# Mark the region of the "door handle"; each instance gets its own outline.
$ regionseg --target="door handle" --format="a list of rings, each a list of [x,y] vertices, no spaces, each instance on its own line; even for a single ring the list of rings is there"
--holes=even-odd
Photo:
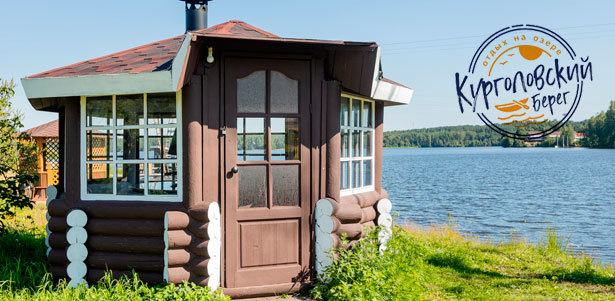
[[[239,171],[237,167],[235,166],[233,167],[232,167],[231,171],[233,174],[237,174]]]

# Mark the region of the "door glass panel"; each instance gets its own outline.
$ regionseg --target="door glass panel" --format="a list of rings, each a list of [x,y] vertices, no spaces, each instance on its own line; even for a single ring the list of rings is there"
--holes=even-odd
[[[87,192],[91,194],[113,194],[113,171],[112,164],[100,164],[86,164],[87,176]]]
[[[151,125],[162,124],[177,124],[176,103],[176,93],[162,93],[160,94],[147,94],[147,111],[148,119],[147,123]]]
[[[176,128],[148,128],[148,158],[153,159],[175,159],[177,154],[176,145]]]
[[[117,195],[144,195],[144,173],[143,164],[117,164]]]
[[[372,151],[372,131],[364,131],[363,134],[363,152],[362,156],[367,157],[372,156],[371,149]]]
[[[353,121],[352,122],[352,126],[357,127],[359,127],[361,116],[361,105],[360,101],[354,101],[352,104],[352,117]]]
[[[341,103],[340,120],[342,126],[349,126],[350,124],[350,110],[349,105],[350,99],[346,97],[342,97],[341,99]]]
[[[88,97],[86,103],[86,126],[109,126],[113,125],[112,120],[112,96],[105,96],[103,97]]]
[[[271,160],[299,160],[299,122],[298,118],[271,118]]]
[[[364,160],[363,163],[363,186],[373,185],[372,184],[372,180],[371,182],[372,176],[372,161],[370,160]]]
[[[361,185],[360,179],[361,173],[361,169],[360,171],[361,166],[361,162],[359,161],[352,161],[352,180],[351,182],[352,188],[360,187]]]
[[[265,118],[237,118],[237,155],[239,161],[263,161],[267,159],[266,146],[266,129]]]
[[[122,129],[116,131],[117,145],[117,160],[127,160],[144,159],[144,133],[145,129]]]
[[[363,106],[363,110],[361,116],[361,126],[364,127],[372,127],[372,103],[367,101],[364,101]]]
[[[113,160],[112,142],[113,144],[112,131],[110,130],[87,130],[86,133],[86,143],[87,161],[96,161]]]
[[[360,131],[358,130],[353,130],[352,133],[352,152],[351,156],[354,157],[359,157],[360,155],[359,150],[360,152]]]
[[[237,113],[265,113],[266,85],[266,71],[257,71],[243,78],[237,79]]]
[[[155,163],[157,164],[148,164],[148,187],[150,195],[177,195],[177,163],[167,163],[161,164]]]
[[[272,170],[273,188],[272,192],[273,204],[275,206],[299,206],[299,165],[272,165]]]
[[[348,161],[345,161],[341,162],[341,169],[340,167],[341,173],[341,177],[340,181],[341,189],[345,189],[349,188],[349,163]]]
[[[271,71],[270,76],[270,112],[275,113],[298,113],[298,81],[287,77],[283,73],[276,71]]]
[[[117,125],[144,125],[144,112],[143,97],[142,93],[137,95],[124,95],[116,97],[116,119]]]
[[[238,200],[238,206],[241,208],[245,208],[266,207],[267,199],[267,185],[266,183],[267,167],[263,165],[245,165],[239,167],[238,192],[239,195]]]

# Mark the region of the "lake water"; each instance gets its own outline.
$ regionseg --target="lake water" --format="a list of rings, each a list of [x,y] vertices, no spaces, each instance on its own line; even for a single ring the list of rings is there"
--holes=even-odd
[[[554,229],[571,244],[574,249],[586,251],[606,263],[615,263],[615,150],[604,150],[573,148],[566,149],[544,148],[434,148],[412,149],[385,149],[383,156],[383,186],[388,192],[395,211],[399,212],[398,221],[427,226],[448,224],[451,217],[461,231],[496,241],[507,241],[512,235],[524,237],[535,243],[544,238],[547,227]]]

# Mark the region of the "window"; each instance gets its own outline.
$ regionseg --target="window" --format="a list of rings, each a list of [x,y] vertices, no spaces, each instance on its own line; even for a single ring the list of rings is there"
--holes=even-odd
[[[341,99],[340,121],[341,123],[341,140],[340,185],[342,195],[370,191],[374,190],[373,182],[374,158],[374,115],[375,105],[374,101],[345,94],[342,94]]]
[[[181,201],[181,92],[174,93],[164,93],[81,97],[81,197],[85,200],[132,200],[155,201]]]

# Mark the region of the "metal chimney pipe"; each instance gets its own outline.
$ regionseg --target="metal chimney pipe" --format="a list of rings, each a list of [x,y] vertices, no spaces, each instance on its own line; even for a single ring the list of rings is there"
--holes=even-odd
[[[208,2],[213,0],[179,0],[185,2],[185,6],[186,8],[185,12],[186,32],[198,30],[207,28],[207,20]]]

